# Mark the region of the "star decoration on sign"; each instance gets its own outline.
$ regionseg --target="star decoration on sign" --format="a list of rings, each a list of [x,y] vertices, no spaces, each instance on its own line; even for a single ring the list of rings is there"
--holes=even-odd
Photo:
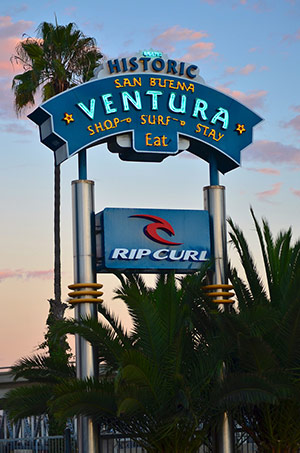
[[[73,122],[75,121],[72,116],[72,114],[65,113],[65,115],[63,119],[64,120],[65,120],[67,125],[71,123],[69,122]]]
[[[235,132],[236,130],[239,134],[240,135],[244,132],[246,131],[245,125],[243,124],[241,124],[237,123],[237,128],[236,126]]]

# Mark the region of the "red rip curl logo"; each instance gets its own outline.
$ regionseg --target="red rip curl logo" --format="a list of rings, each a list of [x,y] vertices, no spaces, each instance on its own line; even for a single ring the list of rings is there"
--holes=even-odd
[[[148,220],[152,222],[144,227],[144,232],[147,237],[156,242],[166,245],[181,245],[182,243],[175,242],[169,241],[161,237],[157,232],[157,230],[162,230],[166,232],[170,236],[174,236],[175,234],[174,230],[170,223],[163,219],[157,216],[144,214],[138,214],[130,216],[131,217],[138,218],[142,218]]]

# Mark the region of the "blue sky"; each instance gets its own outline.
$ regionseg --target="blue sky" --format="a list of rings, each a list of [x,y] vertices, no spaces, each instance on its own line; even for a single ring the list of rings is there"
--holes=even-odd
[[[13,75],[23,70],[20,66],[12,66],[10,62],[15,46],[24,34],[34,37],[37,26],[43,21],[54,21],[55,13],[60,24],[75,22],[84,33],[95,37],[98,45],[106,57],[113,58],[152,48],[167,53],[169,57],[193,62],[200,67],[200,73],[207,84],[232,96],[251,108],[264,118],[264,122],[255,128],[253,144],[242,152],[242,167],[221,177],[221,183],[226,186],[228,215],[243,228],[255,252],[256,248],[254,229],[250,219],[249,206],[253,207],[258,218],[265,216],[269,221],[274,233],[291,225],[296,239],[300,236],[300,217],[299,213],[300,193],[300,99],[299,90],[300,0],[191,0],[187,2],[155,0],[151,2],[131,0],[66,2],[49,1],[41,6],[41,2],[0,2],[0,118],[1,148],[0,185],[1,189],[0,256],[0,366],[9,365],[18,358],[30,354],[42,340],[48,309],[47,299],[53,297],[52,280],[53,258],[53,209],[53,157],[51,151],[40,143],[37,127],[24,116],[17,118],[14,112],[11,82]],[[198,209],[203,207],[202,187],[208,184],[208,168],[205,162],[186,153],[170,158],[160,164],[123,163],[102,145],[88,151],[88,177],[96,182],[96,212],[106,207],[152,207]],[[77,178],[77,161],[74,157],[62,165],[62,249],[63,297],[67,297],[67,285],[72,283],[71,181]],[[118,284],[112,277],[98,275],[98,282],[104,282],[105,302],[127,320],[120,303],[111,301],[112,288]]]

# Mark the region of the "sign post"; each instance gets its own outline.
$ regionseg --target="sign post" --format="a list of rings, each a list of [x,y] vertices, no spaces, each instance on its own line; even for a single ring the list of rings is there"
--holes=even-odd
[[[204,188],[204,206],[208,211],[210,215],[212,240],[213,248],[212,253],[214,257],[214,261],[211,288],[215,291],[215,295],[219,292],[224,292],[228,285],[227,266],[228,266],[227,255],[226,224],[225,201],[225,187],[218,185],[211,185]],[[234,453],[234,441],[232,421],[230,415],[226,412],[224,412],[220,421],[218,429],[214,437],[214,451],[217,453]],[[221,296],[215,296],[215,301],[217,304],[220,299],[219,306],[222,310],[226,309],[225,298]],[[226,372],[224,364],[220,377],[221,380]]]
[[[102,301],[97,298],[103,294],[98,290],[103,286],[96,283],[95,250],[95,230],[94,189],[94,181],[87,180],[86,151],[81,151],[78,156],[79,174],[80,179],[72,182],[73,239],[74,261],[74,284],[68,287],[73,290],[69,295],[73,299],[69,302],[75,306],[75,317],[77,321],[87,318],[97,318],[97,303]],[[98,363],[95,350],[91,344],[83,338],[76,334],[76,373],[78,379],[94,378],[98,378]],[[91,418],[86,416],[79,416],[77,420],[77,426],[78,448],[79,453],[98,453],[99,449],[99,435],[97,427]]]
[[[138,236],[141,232],[137,220],[153,222],[144,226],[145,238],[142,234],[134,244],[130,238],[123,243],[111,242],[111,236],[100,247],[98,271],[96,265],[93,182],[86,179],[86,149],[106,142],[110,152],[118,153],[121,160],[139,162],[160,162],[167,157],[176,155],[185,150],[208,162],[210,167],[210,186],[204,188],[204,205],[209,214],[212,255],[214,259],[213,280],[206,288],[217,304],[224,309],[232,303],[227,277],[226,221],[225,208],[225,188],[219,185],[219,172],[225,173],[240,166],[240,152],[252,142],[253,127],[261,121],[260,117],[239,102],[224,94],[205,85],[196,65],[169,59],[161,53],[152,50],[130,57],[106,61],[96,72],[94,79],[64,92],[48,100],[28,116],[39,126],[41,141],[54,152],[57,166],[79,152],[79,180],[72,182],[73,204],[74,255],[74,284],[69,287],[74,291],[69,294],[75,307],[76,319],[97,316],[97,299],[102,293],[98,291],[102,286],[96,283],[96,272],[105,272],[113,268],[119,270],[125,268],[144,272],[170,270],[184,272],[195,271],[209,254],[210,249],[205,242],[201,246],[188,235],[172,239],[178,224],[178,231],[182,231],[176,213],[136,212],[132,215]],[[84,340],[76,337],[77,376],[81,379],[97,376],[97,367],[92,346]],[[98,453],[97,433],[90,417],[80,417],[78,431],[79,453]],[[225,413],[217,436],[216,453],[233,453],[233,440],[229,415]],[[176,262],[182,262],[178,268]]]
[[[91,284],[96,284],[96,278],[94,262],[95,259],[93,243],[95,234],[93,225],[94,203],[94,182],[87,180],[77,180],[72,182],[73,231],[74,257],[74,281],[75,287],[71,286],[71,289],[76,289],[81,293],[80,288],[89,290]],[[97,362],[92,345],[80,336],[76,335],[76,369],[77,377],[81,379],[97,377]],[[81,416],[78,419],[78,448],[80,453],[88,452],[91,453],[98,453],[98,441],[97,430],[89,417]],[[76,303],[75,308],[75,317],[79,322],[81,318],[92,317],[97,318],[97,301],[95,298],[95,302],[85,302]]]

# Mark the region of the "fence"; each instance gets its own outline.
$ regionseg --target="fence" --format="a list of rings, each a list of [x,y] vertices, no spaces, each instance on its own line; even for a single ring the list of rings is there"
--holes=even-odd
[[[61,436],[49,436],[45,437],[5,439],[0,439],[0,453],[75,453],[77,452],[75,440],[73,437],[68,438]],[[100,438],[100,453],[147,453],[146,450],[141,447],[134,441],[119,434],[102,434]],[[240,432],[236,432],[236,453],[256,453],[257,451],[256,446],[253,441]],[[211,449],[207,446],[202,446],[197,453],[211,453]]]
[[[122,435],[114,434],[102,434],[100,440],[100,453],[147,453],[146,450],[141,447],[134,441],[128,438],[124,438]],[[257,448],[251,438],[240,431],[236,431],[235,436],[235,453],[257,453]],[[210,447],[203,445],[198,451],[198,453],[210,453],[213,451]]]
[[[66,453],[66,444],[64,436],[48,436],[46,437],[27,438],[4,439],[0,439],[0,453]],[[75,453],[76,451],[74,440],[73,439],[70,452]]]

